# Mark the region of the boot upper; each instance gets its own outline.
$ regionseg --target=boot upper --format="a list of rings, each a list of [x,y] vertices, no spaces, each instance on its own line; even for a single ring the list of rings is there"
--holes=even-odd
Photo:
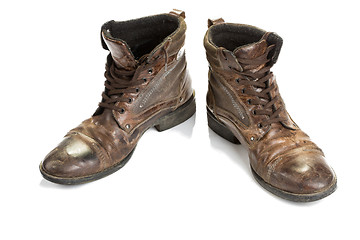
[[[328,188],[336,182],[335,174],[327,164],[322,151],[296,124],[291,118],[280,95],[275,76],[270,69],[277,61],[282,44],[282,39],[277,35],[249,25],[226,23],[221,19],[215,22],[209,21],[209,28],[204,39],[204,44],[209,65],[209,87],[207,97],[207,107],[216,118],[227,126],[248,150],[251,165],[254,171],[266,182],[279,189],[289,192],[301,194],[311,194]]]
[[[62,142],[52,151],[46,157],[42,164],[42,168],[47,174],[60,177],[80,177],[93,174],[115,165],[121,161],[133,150],[144,131],[153,126],[159,118],[174,110],[187,101],[192,95],[191,80],[187,73],[185,56],[182,50],[184,44],[186,27],[183,14],[170,13],[151,16],[123,22],[110,21],[104,24],[101,29],[101,39],[103,48],[110,52],[107,58],[105,77],[105,88],[98,108],[92,117],[84,121],[77,127],[69,131]]]

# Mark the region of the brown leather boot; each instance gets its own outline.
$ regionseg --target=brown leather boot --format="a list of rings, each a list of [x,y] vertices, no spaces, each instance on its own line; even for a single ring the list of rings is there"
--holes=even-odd
[[[204,43],[210,67],[209,74],[209,85],[207,97],[208,125],[215,132],[226,139],[234,143],[240,143],[248,149],[251,167],[256,180],[267,190],[283,198],[294,201],[312,201],[320,199],[329,195],[336,189],[336,177],[332,169],[327,165],[322,150],[312,142],[308,136],[296,125],[287,112],[276,83],[275,77],[269,69],[276,63],[282,44],[282,39],[274,33],[270,33],[255,27],[247,25],[224,23],[223,19],[209,21],[209,28],[205,36]]]
[[[44,178],[56,183],[65,184],[77,184],[96,180],[117,171],[129,160],[140,138],[147,129],[154,127],[159,131],[166,130],[179,124],[191,117],[195,112],[195,101],[191,84],[191,80],[187,72],[185,55],[182,49],[184,44],[186,25],[184,19],[186,13],[174,11],[168,14],[163,14],[122,22],[109,21],[102,26],[101,31],[102,47],[110,51],[107,59],[105,77],[105,90],[102,95],[102,100],[93,116],[83,122],[77,127],[68,132],[63,141],[53,150],[48,154],[40,165],[40,170]]]

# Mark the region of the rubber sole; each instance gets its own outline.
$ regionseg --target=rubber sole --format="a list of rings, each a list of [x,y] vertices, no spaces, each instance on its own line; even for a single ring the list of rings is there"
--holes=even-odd
[[[318,193],[310,194],[297,194],[285,191],[275,187],[265,181],[254,171],[251,166],[252,173],[254,177],[261,186],[273,194],[284,199],[296,202],[310,202],[318,200],[328,196],[334,192],[337,188],[337,184],[336,179],[333,185],[326,190]],[[207,113],[208,122],[208,126],[217,134],[227,140],[235,144],[240,144],[239,140],[235,136],[223,123],[219,122],[213,114],[208,110]]]
[[[185,103],[174,111],[166,115],[158,120],[154,126],[159,132],[167,130],[182,123],[188,119],[193,116],[196,111],[196,107],[194,95],[192,95],[192,97]]]
[[[97,180],[109,175],[117,171],[123,167],[130,159],[135,149],[135,147],[126,157],[117,164],[100,172],[91,175],[80,177],[68,178],[64,178],[50,175],[43,169],[42,162],[39,167],[42,175],[46,180],[56,183],[67,185],[72,185],[81,184]],[[193,95],[188,101],[174,111],[166,115],[161,118],[153,125],[159,132],[164,131],[171,128],[176,126],[182,123],[188,119],[194,114],[196,110],[195,98]]]

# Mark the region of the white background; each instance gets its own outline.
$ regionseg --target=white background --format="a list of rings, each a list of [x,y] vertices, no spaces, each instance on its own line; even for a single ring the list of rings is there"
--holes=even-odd
[[[231,1],[175,1],[49,1],[1,1],[0,6],[1,43],[0,48],[1,159],[0,166],[0,239],[207,239],[359,239],[359,181],[360,175],[359,136],[359,9],[354,1]],[[101,98],[104,79],[103,75],[107,52],[102,49],[100,42],[100,26],[108,20],[126,20],[161,13],[169,12],[173,7],[186,11],[188,27],[186,45],[189,71],[192,77],[197,99],[197,112],[195,117],[177,127],[161,133],[151,129],[142,137],[132,158],[124,168],[106,178],[81,186],[61,186],[43,180],[37,166],[47,153],[59,143],[66,132],[91,116]],[[247,153],[241,146],[231,144],[216,135],[207,127],[205,102],[207,86],[207,63],[202,42],[209,18],[223,17],[227,22],[246,23],[277,33],[285,40],[278,62],[273,69],[288,110],[294,119],[324,151],[330,164],[338,175],[338,189],[334,194],[318,202],[302,204],[285,201],[263,190],[251,175]]]

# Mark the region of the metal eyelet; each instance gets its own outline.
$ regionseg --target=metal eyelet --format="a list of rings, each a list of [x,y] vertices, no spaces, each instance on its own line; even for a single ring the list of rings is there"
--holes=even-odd
[[[142,81],[147,82],[147,79],[145,78],[142,79],[144,80]]]
[[[243,94],[245,93],[245,89],[244,87],[241,91],[242,95]]]
[[[236,82],[239,83],[240,81],[239,77],[238,79],[237,77]]]
[[[152,68],[151,70],[150,68],[148,71],[149,74],[152,74],[153,72]]]
[[[128,103],[132,103],[132,98],[129,98],[128,101]]]
[[[125,111],[125,109],[123,108],[120,109],[120,114],[123,114]]]
[[[263,126],[260,122],[257,126],[260,128],[264,127]]]
[[[125,127],[126,129],[130,129],[130,125],[128,124],[126,124]]]
[[[252,141],[256,140],[255,139],[253,136],[249,139]]]
[[[251,104],[251,99],[248,99],[247,102],[249,104]]]
[[[253,115],[257,115],[256,112],[256,110],[254,110],[252,111]]]
[[[139,88],[136,88],[135,91],[138,92],[139,92]]]

